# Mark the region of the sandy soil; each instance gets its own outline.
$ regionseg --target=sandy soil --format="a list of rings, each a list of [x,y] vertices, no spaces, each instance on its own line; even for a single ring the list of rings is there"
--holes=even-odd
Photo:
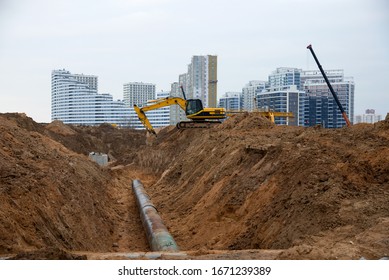
[[[48,260],[64,252],[97,259],[122,258],[114,253],[149,251],[131,189],[131,180],[136,178],[141,180],[181,250],[191,252],[187,258],[212,258],[239,259],[258,258],[281,259],[378,259],[389,255],[389,119],[373,125],[361,124],[349,128],[333,129],[275,126],[256,114],[246,114],[233,117],[213,129],[176,130],[173,126],[160,130],[157,138],[146,136],[145,132],[126,129],[118,129],[108,125],[97,127],[75,127],[56,122],[46,125],[38,124],[23,114],[0,114],[0,255],[7,256],[29,253],[30,258],[39,258],[46,249]],[[86,157],[91,151],[108,153],[112,162],[107,168],[101,168]]]

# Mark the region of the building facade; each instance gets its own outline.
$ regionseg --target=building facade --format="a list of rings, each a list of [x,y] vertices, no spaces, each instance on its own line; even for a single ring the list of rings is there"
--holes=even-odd
[[[158,128],[168,126],[170,125],[170,109],[167,105],[167,107],[164,107],[146,112],[146,116],[147,116],[151,124],[154,128]],[[157,99],[169,97],[170,96],[170,92],[166,92],[162,91],[156,93],[156,97]]]
[[[296,85],[292,85],[287,88],[283,87],[279,89],[269,89],[258,94],[257,98],[258,100],[258,108],[279,112],[292,112],[294,117],[295,118],[275,117],[275,123],[279,125],[290,125],[294,126],[303,125],[305,114],[304,110],[305,98],[305,92],[298,90]]]
[[[242,89],[242,108],[243,110],[251,112],[257,109],[258,109],[257,104],[258,106],[257,99],[258,94],[267,88],[267,82],[263,81],[255,80],[253,80],[248,82]]]
[[[300,85],[301,81],[300,82],[300,77],[302,70],[297,68],[285,67],[279,67],[269,75],[268,80],[268,88],[273,89],[286,89],[290,86],[294,85],[298,87],[297,88],[299,91],[301,89]]]
[[[170,111],[170,125],[175,125],[180,122],[183,121],[189,121],[186,117],[185,112],[181,107],[175,104],[176,105],[171,105],[169,109]],[[181,87],[181,85],[184,89],[185,93],[186,93],[185,89],[186,85],[186,74],[182,74],[181,76],[180,74],[179,82],[175,82],[171,84],[171,88],[170,95],[172,97],[177,97],[184,98]]]
[[[228,112],[229,110],[234,111],[238,111],[242,109],[242,93],[240,92],[227,92],[220,98],[218,107],[225,108]]]
[[[114,101],[112,95],[108,94],[98,94],[97,90],[98,86],[98,76],[78,74],[73,74],[64,69],[62,70],[53,70],[51,74],[51,120],[60,120],[66,124],[83,125],[99,125],[103,123],[115,124],[121,126],[126,126],[129,122],[129,113],[122,100]]]
[[[198,56],[197,55],[192,57],[191,62],[188,66],[188,71],[186,79],[187,97],[189,99],[201,99],[204,107],[216,107],[217,103],[217,56],[212,55]]]
[[[123,100],[126,106],[130,108],[132,108],[134,104],[135,104],[140,107],[146,105],[147,101],[151,100],[156,98],[156,85],[151,83],[135,82],[128,82],[130,83],[125,83],[123,86]]]
[[[346,123],[323,77],[319,71],[311,70],[309,71],[303,71],[301,78],[301,83],[306,94],[306,110],[304,125],[307,126],[321,125],[327,128],[339,128],[344,127]],[[350,121],[353,122],[354,118],[354,95],[355,87],[353,79],[348,77],[344,77],[343,70],[326,70],[325,72],[340,102]]]
[[[123,85],[123,100],[125,105],[129,111],[129,122],[130,122],[129,126],[133,128],[139,129],[143,129],[144,127],[139,120],[137,115],[133,107],[135,105],[142,107],[146,106],[148,101],[156,99],[156,85],[151,83],[135,82],[129,82],[124,84]]]
[[[257,107],[282,112],[293,112],[294,118],[289,120],[282,118],[276,120],[276,124],[284,124],[306,126],[313,126],[319,124],[327,128],[339,128],[346,125],[345,121],[320,71],[316,70],[303,70],[296,68],[281,67],[277,69],[270,74],[265,90],[261,91],[257,90],[254,95],[257,100]],[[354,94],[355,86],[352,78],[344,77],[343,70],[325,70],[326,74],[337,95],[337,96],[350,120],[354,119]],[[252,99],[252,92],[251,95],[247,95]]]
[[[365,112],[365,114],[355,116],[355,123],[368,123],[372,124],[378,122],[382,120],[382,115],[376,114],[374,109],[367,109]]]
[[[287,67],[279,67],[268,76],[268,82],[266,86],[266,90],[257,94],[258,104],[258,108],[271,110],[279,112],[292,112],[295,118],[290,118],[276,117],[275,122],[276,124],[297,126],[304,124],[305,108],[304,106],[305,102],[305,94],[300,88],[301,81],[300,79],[302,70],[297,68]]]
[[[310,83],[324,83],[325,81],[320,71],[318,70],[304,70],[301,72],[300,79],[300,89],[304,89],[304,85],[307,81]],[[337,69],[333,70],[324,70],[325,73],[327,77],[331,84],[333,83],[342,82],[344,79],[344,71],[340,69]]]
[[[213,55],[196,55],[191,58],[191,62],[187,67],[187,72],[179,75],[178,82],[171,83],[171,96],[189,99],[201,99],[204,108],[209,107],[217,107],[217,56]],[[170,108],[170,124],[174,125],[182,121],[188,121],[184,111],[177,105],[172,105]]]

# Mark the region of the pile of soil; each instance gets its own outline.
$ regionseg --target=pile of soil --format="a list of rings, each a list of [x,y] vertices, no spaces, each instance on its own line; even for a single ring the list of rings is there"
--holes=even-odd
[[[245,113],[241,113],[234,115],[224,122],[219,127],[219,129],[226,130],[224,129],[244,130],[248,130],[264,128],[270,128],[275,127],[275,124],[270,122],[268,119],[260,115],[260,113],[253,113],[243,112]]]
[[[131,180],[121,175],[122,180],[116,178],[120,170],[113,171],[101,168],[86,156],[91,148],[108,147],[119,138],[123,138],[122,143],[109,150],[118,153],[123,147],[130,146],[132,138],[124,139],[125,135],[138,134],[132,131],[117,132],[105,127],[94,133],[93,128],[71,128],[55,122],[47,127],[36,123],[31,119],[22,114],[1,114],[0,119],[0,241],[0,254],[15,253],[49,247],[54,247],[67,250],[107,252],[117,250],[119,245],[128,250],[145,250],[147,247],[135,206],[131,206],[133,216],[128,216],[130,205],[134,205],[131,189]],[[98,139],[95,135],[100,134],[103,139]],[[55,139],[62,140],[66,147]]]
[[[153,200],[180,247],[185,250],[285,249],[280,258],[354,258],[378,258],[389,255],[389,155],[389,134],[388,121],[372,125],[363,124],[341,129],[332,129],[274,126],[266,120],[251,114],[230,119],[218,127],[210,130],[180,131],[169,129],[160,132],[163,140],[146,149],[138,159],[145,168],[160,172],[161,176],[157,183],[148,187]]]
[[[119,129],[109,124],[103,124],[97,127],[89,126],[71,126],[63,124],[61,121],[56,120],[45,126],[45,135],[62,144],[69,149],[77,153],[87,155],[91,152],[96,152],[108,154],[110,161],[119,164],[125,164],[131,162],[134,155],[142,146],[145,146],[145,131],[141,131],[132,129]]]
[[[239,114],[210,129],[177,130],[174,126],[159,130],[157,138],[147,137],[145,132],[128,129],[120,129],[107,125],[96,127],[69,126],[57,121],[46,125],[38,124],[23,114],[0,114],[0,254],[6,255],[48,248],[57,248],[66,252],[83,251],[98,259],[96,252],[124,252],[149,250],[131,188],[131,179],[141,180],[171,233],[182,250],[197,251],[199,256],[213,250],[231,250],[230,258],[243,255],[234,252],[267,249],[274,258],[295,259],[378,259],[389,255],[389,118],[373,125],[361,124],[349,128],[333,129],[276,126],[257,114]],[[86,157],[91,151],[108,153],[112,162],[104,169]],[[46,258],[61,255],[59,250]],[[259,256],[257,252],[248,259]],[[40,254],[32,253],[32,259]]]

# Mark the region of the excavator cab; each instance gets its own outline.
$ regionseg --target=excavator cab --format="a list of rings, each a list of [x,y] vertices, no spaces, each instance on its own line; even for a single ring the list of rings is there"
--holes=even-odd
[[[187,101],[186,108],[185,112],[187,116],[195,114],[203,110],[203,105],[201,100],[199,99],[188,99]]]

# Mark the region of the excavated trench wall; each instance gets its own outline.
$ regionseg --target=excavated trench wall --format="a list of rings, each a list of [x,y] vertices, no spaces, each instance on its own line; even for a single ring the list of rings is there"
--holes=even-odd
[[[154,143],[138,153],[138,165],[150,170],[158,170],[161,177],[154,185],[148,186],[152,199],[183,250],[204,249],[288,249],[306,245],[313,246],[319,244],[324,248],[349,248],[351,243],[356,245],[350,254],[362,251],[372,254],[363,236],[389,236],[387,226],[389,214],[389,207],[386,202],[389,194],[389,149],[388,122],[382,122],[376,125],[362,125],[341,129],[329,129],[274,126],[252,114],[228,120],[217,128],[206,130],[178,131],[170,128],[161,131]],[[385,254],[387,239],[383,238],[373,251]],[[324,254],[309,248],[305,254]]]
[[[89,128],[70,127],[56,122],[43,127],[21,114],[0,115],[0,175],[0,255],[50,246],[71,250],[98,251],[147,251],[147,245],[136,208],[136,202],[131,197],[128,187],[132,179],[141,178],[164,223],[182,250],[285,249],[284,258],[380,258],[388,255],[389,215],[389,119],[373,125],[356,125],[350,128],[331,130],[319,128],[277,127],[253,114],[230,118],[216,128],[179,131],[171,127],[162,130],[147,147],[143,131],[119,130],[106,126]],[[114,159],[109,168],[102,169],[87,159],[88,153],[94,150],[102,151]]]

